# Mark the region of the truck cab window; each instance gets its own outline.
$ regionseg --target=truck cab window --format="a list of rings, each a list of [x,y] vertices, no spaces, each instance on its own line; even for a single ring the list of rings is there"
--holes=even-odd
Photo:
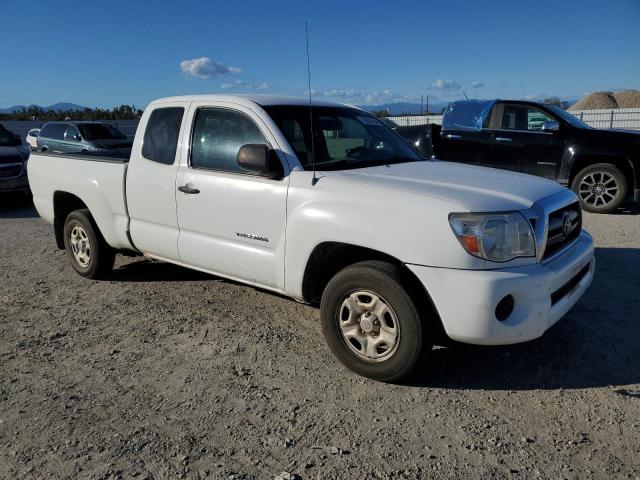
[[[168,165],[174,164],[180,128],[184,111],[183,107],[167,107],[157,109],[152,112],[148,121],[143,141],[142,152],[142,156],[147,159],[156,162]]]
[[[535,131],[540,131],[545,121],[555,121],[555,119],[543,111],[531,106],[514,104],[506,104],[504,107],[500,128],[508,130]]]
[[[198,111],[196,119],[192,141],[191,166],[195,168],[199,168],[232,172],[246,172],[238,164],[236,159],[239,149],[245,144],[269,144],[255,123],[244,114],[226,109],[216,108],[203,108]]]

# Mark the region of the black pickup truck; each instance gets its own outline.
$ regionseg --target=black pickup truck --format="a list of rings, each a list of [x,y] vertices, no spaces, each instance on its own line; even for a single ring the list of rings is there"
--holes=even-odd
[[[502,100],[465,100],[451,103],[445,110],[442,127],[433,124],[395,129],[415,146],[422,156],[516,171],[549,178],[568,186],[577,193],[585,210],[598,213],[610,213],[632,198],[636,202],[640,201],[640,132],[594,129],[560,107],[535,102]]]

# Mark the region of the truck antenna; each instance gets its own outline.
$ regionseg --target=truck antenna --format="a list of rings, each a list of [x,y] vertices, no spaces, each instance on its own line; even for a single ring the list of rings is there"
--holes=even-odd
[[[313,125],[312,106],[312,97],[311,82],[310,63],[309,42],[308,21],[305,21],[306,50],[307,62],[308,89],[309,101],[310,130],[310,134],[312,161],[312,167],[313,175],[311,185],[313,186],[317,183],[318,179],[316,176],[315,163],[315,154]]]
[[[465,91],[466,90],[462,90],[463,95],[464,95],[466,100],[469,100],[467,95]]]

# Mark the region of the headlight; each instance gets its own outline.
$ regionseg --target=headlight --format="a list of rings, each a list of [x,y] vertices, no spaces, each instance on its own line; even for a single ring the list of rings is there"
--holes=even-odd
[[[517,257],[535,257],[535,238],[531,224],[518,212],[492,214],[455,213],[449,214],[449,222],[456,236],[465,249],[472,255],[485,259],[498,262],[503,262],[511,260]]]

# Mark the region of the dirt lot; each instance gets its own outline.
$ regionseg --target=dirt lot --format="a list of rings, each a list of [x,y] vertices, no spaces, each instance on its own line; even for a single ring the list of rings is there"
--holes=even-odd
[[[323,340],[316,309],[251,288],[149,260],[119,258],[111,281],[86,281],[73,272],[63,252],[56,250],[51,230],[22,199],[4,196],[0,202],[0,478],[267,478],[289,471],[292,478],[631,478],[640,479],[640,211],[586,218],[586,225],[597,240],[597,274],[593,285],[579,305],[539,341],[506,348],[440,348],[405,385],[389,385],[358,378],[335,361]]]

